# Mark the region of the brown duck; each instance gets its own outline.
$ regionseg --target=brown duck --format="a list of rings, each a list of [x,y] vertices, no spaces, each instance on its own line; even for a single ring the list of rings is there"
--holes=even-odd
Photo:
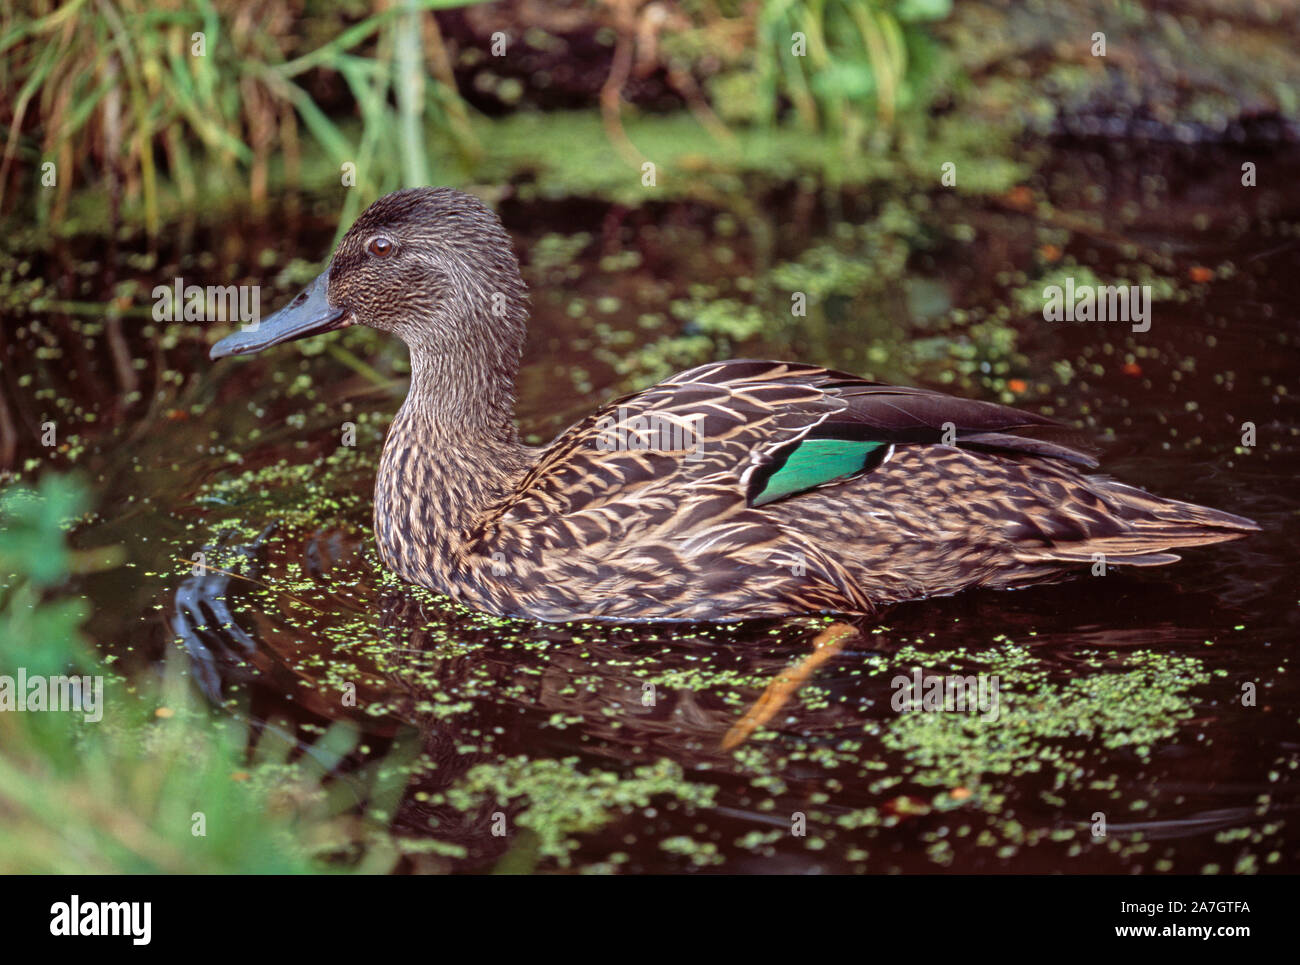
[[[452,190],[422,188],[395,192],[375,202],[355,221],[320,278],[253,331],[234,333],[211,348],[212,359],[250,353],[286,341],[361,323],[394,334],[408,344],[412,372],[409,392],[387,435],[375,487],[374,524],[382,561],[403,578],[490,612],[538,619],[725,620],[825,612],[866,615],[882,604],[955,593],[970,587],[1012,588],[1052,580],[1095,563],[1154,566],[1179,560],[1172,550],[1238,538],[1259,528],[1243,517],[1154,495],[1086,471],[1097,463],[1082,451],[1041,437],[1057,423],[1035,414],[922,389],[883,385],[813,365],[742,359],[704,365],[606,405],[540,449],[521,444],[514,424],[514,387],[528,315],[526,292],[508,236],[494,213],[475,198]]]

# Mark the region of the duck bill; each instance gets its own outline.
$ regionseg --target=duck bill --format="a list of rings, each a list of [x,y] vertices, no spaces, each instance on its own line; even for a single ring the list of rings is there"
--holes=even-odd
[[[238,355],[252,354],[278,344],[342,328],[349,324],[349,314],[347,310],[330,305],[327,297],[329,274],[327,269],[282,309],[220,340],[209,351],[212,360]]]

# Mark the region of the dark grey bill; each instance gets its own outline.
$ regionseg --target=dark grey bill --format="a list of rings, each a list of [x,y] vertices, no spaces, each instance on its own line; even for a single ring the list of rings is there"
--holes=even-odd
[[[328,268],[283,308],[260,321],[255,328],[234,332],[211,347],[210,358],[214,360],[235,355],[255,353],[274,345],[342,328],[346,323],[347,311],[330,305],[327,298],[329,274]]]

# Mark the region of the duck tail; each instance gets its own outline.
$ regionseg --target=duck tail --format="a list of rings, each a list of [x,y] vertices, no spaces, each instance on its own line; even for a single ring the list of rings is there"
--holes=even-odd
[[[1098,502],[1072,513],[1069,506],[1056,508],[1070,515],[1079,526],[1074,539],[1050,540],[1047,546],[1025,547],[1023,561],[1041,564],[1049,560],[1070,563],[1093,563],[1100,553],[1107,563],[1140,566],[1154,566],[1177,562],[1180,558],[1173,550],[1230,541],[1260,530],[1258,524],[1248,518],[1192,503],[1164,498],[1106,477],[1088,477],[1089,490]]]

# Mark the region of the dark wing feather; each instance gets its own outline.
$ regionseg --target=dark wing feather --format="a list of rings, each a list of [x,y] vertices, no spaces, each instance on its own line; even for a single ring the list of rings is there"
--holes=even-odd
[[[1093,468],[1098,464],[1090,455],[1070,446],[1019,433],[1038,430],[1063,430],[1064,426],[1052,419],[995,403],[959,398],[927,389],[895,386],[858,379],[835,371],[824,370],[825,379],[815,378],[813,384],[846,404],[847,412],[837,415],[836,422],[853,422],[869,427],[881,441],[916,443],[939,443],[951,424],[956,443],[976,448],[1016,451],[1063,460]]]

